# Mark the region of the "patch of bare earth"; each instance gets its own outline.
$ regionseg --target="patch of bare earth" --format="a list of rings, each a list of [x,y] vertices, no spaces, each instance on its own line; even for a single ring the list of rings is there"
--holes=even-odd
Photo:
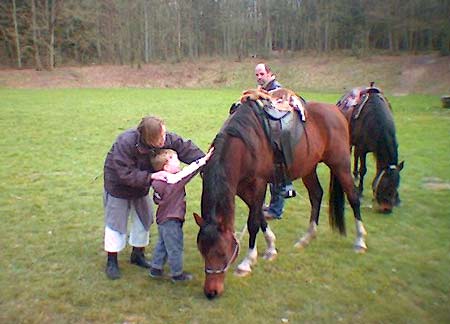
[[[250,59],[239,61],[211,58],[175,63],[158,63],[144,64],[139,68],[126,65],[94,65],[79,67],[59,67],[52,71],[36,71],[32,69],[24,69],[20,70],[8,68],[0,69],[0,87],[13,88],[100,88],[132,87],[154,88],[209,88],[228,87],[245,88],[254,86],[253,68],[255,64],[264,61],[274,69],[283,85],[298,90],[316,90],[341,92],[345,89],[366,84],[373,81],[388,93],[397,94],[419,93],[445,95],[450,91],[450,57],[441,57],[436,55],[404,56],[392,56],[384,55],[361,58],[346,56],[321,56],[307,55],[303,56],[278,57],[270,60]]]
[[[446,182],[439,178],[435,177],[428,177],[423,179],[423,185],[426,189],[435,191],[446,190],[450,190],[450,183]]]

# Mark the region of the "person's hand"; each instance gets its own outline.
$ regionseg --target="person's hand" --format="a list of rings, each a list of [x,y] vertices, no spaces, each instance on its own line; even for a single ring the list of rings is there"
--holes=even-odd
[[[181,179],[181,177],[177,174],[168,173],[167,176],[167,180],[165,181],[169,184],[173,184],[179,182]]]
[[[151,174],[151,179],[154,180],[158,180],[162,181],[167,182],[168,176],[169,175],[171,174],[166,171],[159,171]]]
[[[207,153],[204,158],[205,158],[205,161],[208,161],[212,154],[214,150],[214,147],[211,147]]]

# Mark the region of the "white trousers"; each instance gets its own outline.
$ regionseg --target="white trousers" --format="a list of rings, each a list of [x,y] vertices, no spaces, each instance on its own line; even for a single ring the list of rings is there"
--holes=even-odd
[[[132,205],[130,209],[130,216],[132,224],[130,229],[129,242],[128,240],[129,245],[136,247],[146,247],[149,243],[149,231],[146,231],[141,222],[139,218],[133,205]],[[126,235],[119,232],[113,230],[109,227],[105,226],[104,244],[104,248],[106,252],[119,252],[125,248],[126,244]]]

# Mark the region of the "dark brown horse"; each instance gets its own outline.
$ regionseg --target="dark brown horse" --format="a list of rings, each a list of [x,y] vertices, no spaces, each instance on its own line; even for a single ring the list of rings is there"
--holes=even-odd
[[[259,228],[263,232],[268,246],[264,257],[271,260],[276,254],[274,233],[270,229],[263,215],[262,209],[267,182],[273,180],[274,168],[274,153],[262,126],[265,115],[255,101],[248,101],[240,105],[224,124],[213,143],[215,151],[204,170],[201,209],[202,215],[193,214],[200,228],[197,239],[198,247],[205,261],[205,272],[204,293],[210,299],[220,295],[224,289],[225,273],[239,253],[239,242],[235,236],[235,196],[238,195],[249,207],[247,226],[249,233],[249,249],[247,255],[237,268],[236,273],[242,276],[249,274],[257,259],[256,238]],[[291,179],[301,178],[308,191],[311,205],[310,224],[308,231],[295,245],[303,248],[315,237],[319,218],[319,214],[323,191],[316,172],[318,162],[323,162],[331,169],[329,216],[331,225],[339,230],[341,234],[345,234],[344,207],[344,191],[354,212],[357,235],[355,246],[356,251],[363,252],[367,249],[364,239],[366,233],[361,219],[359,201],[354,185],[350,169],[349,140],[348,128],[345,118],[334,105],[310,102],[306,105],[307,119],[303,124],[304,134],[294,150],[295,163],[287,169]]]
[[[364,184],[364,177],[367,171],[366,162],[366,154],[373,151],[376,161],[376,174],[372,184],[373,194],[378,206],[379,211],[386,213],[391,212],[395,206],[400,203],[398,189],[400,182],[400,172],[403,168],[405,162],[398,163],[398,146],[395,127],[390,105],[380,90],[372,85],[367,88],[356,88],[339,100],[337,105],[344,114],[349,123],[351,144],[354,148],[354,161],[353,174],[356,179],[360,179],[357,187],[359,195],[362,196]]]

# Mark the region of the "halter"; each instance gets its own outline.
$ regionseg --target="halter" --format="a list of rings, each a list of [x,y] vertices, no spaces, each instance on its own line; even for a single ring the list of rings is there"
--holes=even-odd
[[[395,165],[390,165],[388,166],[382,170],[375,180],[373,186],[373,190],[374,196],[376,196],[377,190],[382,178],[386,172],[386,170],[391,169],[389,170],[394,170],[398,167]]]
[[[205,273],[208,274],[221,274],[226,272],[230,266],[237,256],[239,252],[239,242],[234,234],[233,237],[235,243],[235,247],[232,255],[223,269],[218,270],[214,269],[210,269],[206,267],[205,268]]]

